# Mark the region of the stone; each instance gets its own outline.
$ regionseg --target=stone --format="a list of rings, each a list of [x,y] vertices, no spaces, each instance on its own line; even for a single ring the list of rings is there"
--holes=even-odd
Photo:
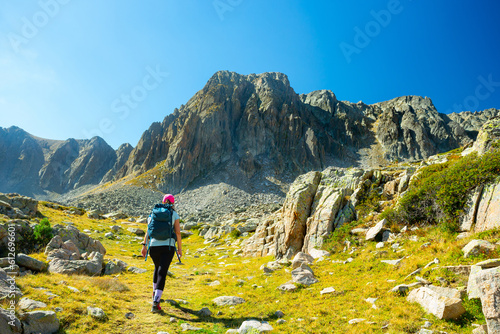
[[[460,265],[456,266],[446,266],[442,267],[456,274],[457,275],[469,276],[471,271],[471,266],[469,265]]]
[[[146,273],[147,271],[146,269],[142,269],[135,267],[132,266],[128,268],[129,273],[130,272],[139,274]]]
[[[321,295],[333,293],[336,291],[333,287],[329,287],[325,288],[322,290],[320,292]]]
[[[460,298],[453,298],[454,295],[450,292],[443,290],[435,289],[438,287],[426,286],[411,291],[406,299],[410,302],[415,302],[420,304],[427,312],[432,314],[441,319],[455,319],[461,316],[465,311]],[[459,296],[458,290],[457,292]]]
[[[126,270],[127,264],[121,260],[113,259],[106,264],[104,271],[104,275],[114,275]]]
[[[182,323],[181,326],[182,331],[197,331],[202,330],[202,328],[196,327],[188,323]]]
[[[54,333],[58,331],[60,326],[60,323],[54,311],[30,311],[32,312],[23,313],[20,317],[23,327],[25,333],[40,333],[45,334]]]
[[[490,150],[495,147],[495,143],[497,143],[500,139],[500,119],[498,116],[490,119],[485,123],[482,126],[472,147],[474,151],[478,152],[478,155],[482,155]]]
[[[56,258],[52,259],[49,263],[48,271],[52,273],[56,273],[72,275],[75,274],[80,275],[99,276],[103,268],[103,255],[97,252],[94,252],[89,256],[89,260],[67,260]]]
[[[87,309],[87,314],[94,318],[98,320],[105,320],[107,316],[106,315],[104,311],[102,309],[95,307],[88,306]]]
[[[481,200],[481,196],[483,191],[483,186],[479,186],[479,187],[475,189],[473,193],[468,196],[467,201],[464,208],[464,213],[460,215],[459,220],[460,225],[459,230],[461,232],[466,232],[471,231],[472,227],[476,222],[477,211]]]
[[[396,266],[399,265],[404,258],[400,258],[402,259],[390,260],[381,260],[382,263],[384,263]]]
[[[112,232],[108,232],[106,233],[105,233],[104,237],[105,235],[105,237],[110,239],[114,238],[114,234]]]
[[[284,313],[280,310],[278,310],[274,313],[275,317],[279,318],[283,318],[284,317]]]
[[[26,311],[24,310],[31,311],[40,308],[46,308],[47,306],[47,304],[24,297],[22,298],[21,298],[18,304],[18,306],[20,309]]]
[[[485,240],[477,240],[477,239],[469,242],[462,250],[464,254],[464,257],[467,258],[473,256],[477,256],[481,253],[488,254],[493,251],[495,250],[495,246],[487,241]]]
[[[314,284],[319,282],[319,280],[315,278],[312,270],[304,263],[302,263],[301,266],[293,270],[292,271],[292,282],[309,286],[308,285]]]
[[[352,325],[353,324],[361,323],[362,322],[366,321],[366,319],[362,318],[354,318],[356,319],[352,319],[347,322]]]
[[[298,287],[294,284],[290,283],[286,283],[279,286],[278,289],[282,291],[292,292],[296,290],[297,288]]]
[[[500,330],[500,266],[495,268],[482,270],[474,277],[469,279],[475,279],[481,301],[483,314],[487,321],[488,333],[496,333],[499,328]]]
[[[301,266],[302,263],[311,264],[313,263],[314,259],[311,255],[302,252],[298,252],[295,256],[292,261],[292,268],[294,269]]]
[[[137,228],[130,227],[130,228],[126,229],[130,232],[136,235],[140,236],[144,236],[145,234],[144,230]]]
[[[383,219],[379,222],[373,227],[368,230],[365,237],[365,240],[369,241],[371,240],[375,240],[378,235],[383,232],[383,230],[387,221],[386,219]]]
[[[203,317],[207,317],[212,315],[212,312],[206,307],[202,308],[199,312],[198,310],[198,315],[202,316]]]
[[[230,296],[222,296],[214,299],[213,300],[214,303],[219,306],[232,306],[240,304],[245,303],[245,301],[244,299],[240,297]]]
[[[16,262],[18,265],[37,272],[43,271],[47,269],[47,264],[41,261],[35,259],[22,253],[20,253],[16,255]]]
[[[500,266],[500,259],[489,259],[477,263],[474,265],[479,266],[483,269],[487,269],[496,267]]]
[[[0,268],[0,299],[4,299],[13,294],[16,299],[20,298],[23,295],[21,291],[17,286],[15,282],[15,279],[7,274],[7,273],[4,269]],[[8,270],[8,267],[4,268]]]
[[[488,330],[487,325],[480,325],[479,327],[475,328],[472,332],[472,334],[488,334]]]
[[[396,286],[389,291],[396,293],[397,293],[403,296],[407,294],[409,290],[409,286],[405,284],[401,284]]]
[[[255,320],[247,320],[242,323],[238,330],[238,333],[242,334],[258,332],[257,333],[269,332],[273,330],[273,328],[268,322]]]
[[[309,251],[309,255],[313,257],[313,259],[318,259],[322,257],[325,257],[330,256],[330,252],[329,252],[325,250],[320,250],[313,248],[312,247]]]
[[[208,284],[210,286],[217,286],[221,284],[220,281],[216,280]]]
[[[6,310],[0,306],[0,333],[5,334],[22,334],[23,332],[22,326],[20,321],[15,315],[15,310]]]

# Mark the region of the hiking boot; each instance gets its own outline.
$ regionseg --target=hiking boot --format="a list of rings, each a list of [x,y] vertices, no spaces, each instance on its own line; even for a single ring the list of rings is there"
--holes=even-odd
[[[153,313],[160,313],[161,311],[160,303],[158,302],[153,302],[152,308],[151,311]]]

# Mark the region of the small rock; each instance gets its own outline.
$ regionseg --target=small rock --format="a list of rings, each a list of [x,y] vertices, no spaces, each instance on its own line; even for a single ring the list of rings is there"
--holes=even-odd
[[[219,306],[232,306],[240,304],[245,303],[245,301],[244,299],[240,297],[230,296],[222,296],[214,299],[213,300],[214,303]]]
[[[355,318],[357,319],[352,319],[347,322],[350,324],[355,324],[360,323],[365,321],[367,319],[359,318]]]
[[[289,283],[286,283],[279,286],[278,289],[282,291],[292,292],[296,290],[297,288],[297,286],[293,284]]]
[[[284,315],[285,314],[281,311],[280,310],[276,311],[274,315],[278,318],[282,318]]]
[[[282,324],[286,323],[286,320],[282,319],[278,319],[276,323],[278,324]]]
[[[212,312],[206,307],[202,308],[199,312],[198,310],[198,315],[202,316],[203,317],[207,317],[212,315]]]
[[[202,328],[200,328],[190,325],[192,324],[186,323],[182,323],[181,325],[182,331],[195,331],[202,330]]]
[[[101,309],[88,306],[87,309],[88,315],[89,315],[94,318],[100,320],[102,320],[106,318],[106,316],[105,312]]]
[[[135,316],[133,313],[129,312],[125,314],[125,317],[128,319],[133,319]]]
[[[142,269],[135,267],[132,266],[127,269],[130,272],[139,274],[144,273],[148,272],[147,271],[146,269]]]
[[[178,320],[174,317],[170,317],[169,322],[172,323],[176,323],[177,321]]]
[[[114,234],[111,232],[107,232],[106,234],[105,232],[105,237],[110,239],[114,237]]]
[[[214,281],[208,284],[210,286],[217,286],[221,284],[220,281],[216,280],[217,281]]]
[[[243,334],[250,333],[248,332],[253,332],[252,329],[256,329],[259,333],[272,331],[273,327],[266,322],[265,321],[261,322],[257,320],[246,320],[248,321],[244,321],[238,330],[238,333]]]
[[[320,291],[321,296],[322,295],[325,294],[329,294],[335,292],[336,290],[332,287],[328,287]]]
[[[19,308],[22,310],[26,310],[31,311],[40,308],[46,308],[47,306],[48,305],[42,302],[38,301],[37,301],[24,297],[22,298],[21,298],[18,304]]]

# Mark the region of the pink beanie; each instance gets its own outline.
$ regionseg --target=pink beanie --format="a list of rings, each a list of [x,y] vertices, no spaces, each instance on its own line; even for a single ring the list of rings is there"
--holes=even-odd
[[[168,200],[171,204],[174,204],[175,200],[174,196],[171,194],[166,194],[164,197],[162,202],[165,203],[167,203]]]

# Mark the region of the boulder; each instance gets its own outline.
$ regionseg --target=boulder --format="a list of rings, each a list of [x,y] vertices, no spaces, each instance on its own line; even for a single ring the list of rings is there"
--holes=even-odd
[[[294,269],[300,267],[302,263],[308,264],[312,264],[314,260],[314,259],[311,255],[301,252],[300,252],[296,254],[292,261],[292,269]]]
[[[24,313],[19,317],[22,322],[25,333],[50,334],[58,331],[60,326],[59,321],[54,311],[33,311],[31,312]]]
[[[130,232],[138,236],[144,236],[145,234],[144,230],[140,229],[141,228],[137,228],[130,227],[130,228],[126,229]]]
[[[104,311],[102,309],[95,307],[88,306],[87,309],[87,313],[93,318],[100,320],[102,320],[106,319],[106,315]]]
[[[70,243],[65,242],[70,241],[75,245],[78,250],[78,255],[85,253],[98,252],[105,256],[106,250],[102,244],[97,240],[93,239],[86,234],[79,231],[76,227],[72,226],[68,226],[57,230],[57,234],[47,245],[45,250],[45,254],[48,255],[50,251],[62,248],[72,253],[76,250],[72,247]]]
[[[365,237],[365,240],[375,240],[384,230],[385,225],[387,222],[388,221],[384,218],[373,227],[368,230]]]
[[[14,278],[6,274],[8,273],[4,270],[5,269],[0,268],[0,299],[3,299],[8,297],[13,294],[14,295],[16,299],[21,297],[23,295],[19,288],[17,286]]]
[[[304,263],[302,263],[301,266],[293,270],[292,271],[292,282],[309,286],[308,285],[314,284],[319,282],[319,280],[314,277],[314,274],[311,268],[309,267]]]
[[[500,329],[500,267],[487,269],[481,271],[475,275],[475,280],[481,301],[483,313],[486,319],[488,329],[488,333],[498,333]]]
[[[43,271],[47,269],[47,264],[43,262],[21,253],[20,253],[16,255],[16,262],[18,265],[37,272]]]
[[[451,291],[436,289],[438,287],[426,286],[411,291],[407,298],[408,302],[417,302],[429,313],[434,315],[440,319],[455,319],[461,316],[465,311],[460,298],[456,298],[457,294]],[[459,292],[457,290],[458,295],[459,297]],[[446,289],[445,287],[440,289]],[[448,290],[454,290],[453,288]]]
[[[236,229],[242,234],[246,232],[255,232],[261,220],[253,218],[252,219],[248,219],[246,222],[241,225],[237,226]]]
[[[40,308],[46,308],[47,306],[47,304],[24,297],[22,298],[21,298],[18,304],[18,306],[21,310],[25,311],[26,310],[31,311]]]
[[[297,288],[298,287],[294,284],[290,283],[286,283],[281,285],[278,287],[279,290],[284,291],[292,292],[296,290]]]
[[[314,259],[318,259],[319,258],[329,256],[330,254],[328,251],[315,249],[316,248],[313,248],[309,250],[309,255],[311,255]]]
[[[120,260],[115,259],[108,261],[108,262],[105,267],[104,271],[104,275],[114,275],[126,270],[127,264]]]
[[[495,145],[495,143],[498,143],[500,139],[500,117],[497,116],[490,119],[485,123],[483,125],[480,130],[476,139],[472,147],[474,151],[478,152],[478,155],[482,155],[492,149]]]
[[[15,315],[15,306],[13,309],[7,310],[0,306],[0,333],[5,334],[22,334],[23,332],[22,326],[20,321]]]
[[[258,333],[269,332],[273,330],[273,328],[268,322],[255,320],[245,320],[239,328],[238,331],[239,334],[254,333]]]
[[[495,245],[492,244],[485,240],[477,240],[477,239],[469,242],[462,250],[464,254],[464,257],[467,258],[473,256],[477,256],[481,253],[488,254],[493,251],[495,250]]]
[[[98,252],[93,252],[88,256],[89,260],[65,260],[57,258],[52,259],[49,263],[48,271],[54,273],[66,274],[70,275],[74,274],[81,275],[97,276],[101,274],[103,265],[103,255]]]

